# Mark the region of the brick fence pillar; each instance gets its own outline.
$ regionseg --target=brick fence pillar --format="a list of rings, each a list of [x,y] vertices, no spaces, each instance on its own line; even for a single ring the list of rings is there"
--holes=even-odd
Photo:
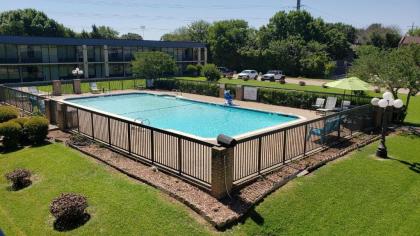
[[[231,191],[233,184],[233,148],[214,147],[212,148],[211,173],[211,195],[219,199],[223,198]]]
[[[224,93],[226,86],[225,84],[219,84],[219,97],[224,98]]]
[[[66,130],[67,127],[66,122],[67,124],[66,115],[67,109],[67,105],[59,102],[56,103],[57,107],[56,109],[57,113],[56,122],[60,130]]]
[[[52,113],[51,104],[51,100],[47,99],[44,100],[45,108],[45,113],[47,120],[48,118],[49,123],[52,123]]]
[[[236,92],[235,99],[238,100],[242,101],[243,99],[243,85],[237,85],[236,88]]]
[[[73,82],[73,89],[75,94],[80,94],[82,93],[81,88],[81,80],[79,79],[74,79]]]
[[[53,96],[60,96],[62,95],[61,86],[61,81],[59,80],[54,80],[52,81],[53,89],[52,87],[53,91]]]

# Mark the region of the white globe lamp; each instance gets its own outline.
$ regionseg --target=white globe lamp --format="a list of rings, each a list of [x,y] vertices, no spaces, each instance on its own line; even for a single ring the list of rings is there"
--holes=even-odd
[[[400,99],[398,99],[394,101],[393,106],[398,109],[403,107],[403,101]]]
[[[371,104],[374,106],[378,106],[378,102],[381,100],[378,98],[374,98],[371,100]]]

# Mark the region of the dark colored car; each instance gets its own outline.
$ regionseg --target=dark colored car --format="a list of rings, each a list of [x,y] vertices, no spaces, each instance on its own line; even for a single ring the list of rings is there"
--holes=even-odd
[[[233,71],[225,67],[218,67],[218,69],[221,73],[223,76],[224,77],[233,76]]]

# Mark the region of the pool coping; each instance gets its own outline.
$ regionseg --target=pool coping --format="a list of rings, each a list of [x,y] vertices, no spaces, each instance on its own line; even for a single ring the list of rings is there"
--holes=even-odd
[[[168,96],[177,98],[193,102],[209,104],[219,106],[227,106],[224,104],[207,101],[202,101],[177,95],[175,95],[162,91],[155,91],[151,92],[147,91],[124,91],[126,92],[103,94],[80,94],[76,96],[62,98],[56,99],[59,101],[72,106],[77,107],[84,109],[89,110],[106,115],[115,117],[124,120],[137,123],[145,126],[159,129],[164,130],[169,132],[204,141],[212,143],[217,144],[217,137],[211,138],[207,138],[173,129],[164,129],[159,127],[155,127],[142,123],[135,119],[130,118],[113,113],[97,109],[91,107],[73,103],[68,100],[102,97],[117,96],[135,94],[147,94],[157,96]],[[241,134],[233,136],[234,139],[239,140],[259,135],[271,131],[294,125],[309,120],[305,117],[300,115],[294,114],[270,111],[262,109],[258,109],[240,106],[239,105],[231,107],[237,109],[242,109],[259,112],[279,115],[291,117],[296,117],[296,120],[286,122],[281,124],[255,130]]]

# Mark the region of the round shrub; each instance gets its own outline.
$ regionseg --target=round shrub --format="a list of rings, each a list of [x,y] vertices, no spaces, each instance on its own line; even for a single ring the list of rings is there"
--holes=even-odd
[[[22,132],[22,126],[17,123],[13,121],[6,121],[8,122],[1,123],[0,126],[0,136],[3,136],[3,146],[6,148],[16,148],[18,145]]]
[[[92,144],[92,140],[85,136],[80,134],[75,134],[71,136],[69,142],[74,145],[79,146],[90,146],[88,145]]]
[[[46,118],[38,116],[34,116],[29,119],[24,125],[24,131],[29,141],[35,144],[39,144],[43,142],[46,138],[48,133],[48,121]]]
[[[31,173],[29,170],[23,169],[17,169],[13,171],[6,174],[5,177],[8,181],[12,182],[12,188],[16,190],[18,190],[30,185],[31,181],[30,179],[31,175]]]
[[[299,81],[299,85],[301,86],[305,86],[306,84],[306,82],[304,81]]]
[[[88,206],[87,199],[83,196],[73,193],[63,193],[58,197],[53,200],[50,206],[50,211],[53,216],[59,221],[65,224],[71,224],[83,219],[86,213],[85,211]]]
[[[207,79],[209,81],[217,81],[221,78],[221,74],[219,70],[217,69],[216,65],[212,64],[207,64],[203,66],[202,73]]]
[[[0,123],[3,122],[5,122],[18,117],[19,113],[17,109],[13,107],[9,106],[0,106]]]
[[[197,70],[197,74],[200,75],[201,75],[201,74],[203,67],[201,64],[197,64],[196,66]]]
[[[27,117],[21,117],[17,118],[10,120],[13,121],[19,124],[23,127],[24,127],[25,123],[30,119]]]
[[[188,75],[196,76],[198,75],[198,71],[197,66],[191,64],[187,65],[186,70],[186,71]]]

